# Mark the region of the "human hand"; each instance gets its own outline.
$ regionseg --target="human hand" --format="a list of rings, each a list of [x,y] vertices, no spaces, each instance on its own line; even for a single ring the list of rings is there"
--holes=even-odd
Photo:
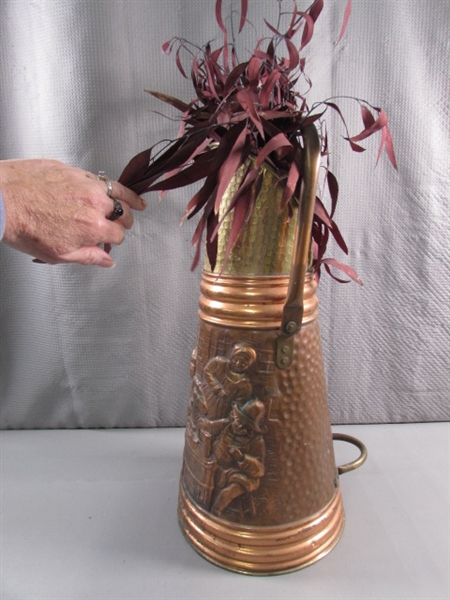
[[[52,160],[33,159],[0,161],[0,188],[2,192],[6,217],[6,223],[3,242],[16,249],[34,256],[40,262],[55,264],[72,262],[110,267],[115,263],[106,250],[112,245],[122,244],[126,229],[130,229],[133,223],[132,209],[143,210],[147,204],[139,196],[116,181],[112,181],[112,196],[122,203],[123,215],[115,221],[109,220],[114,208],[112,199],[108,196],[106,183],[92,173]]]

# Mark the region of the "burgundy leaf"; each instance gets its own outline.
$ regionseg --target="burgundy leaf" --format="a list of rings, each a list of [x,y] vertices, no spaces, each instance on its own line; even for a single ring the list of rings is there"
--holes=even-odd
[[[279,133],[268,141],[264,146],[259,152],[256,160],[255,167],[260,168],[263,163],[270,153],[282,147],[292,147],[291,143],[286,137],[285,133]]]
[[[189,105],[176,98],[160,92],[149,90],[144,90],[148,93],[160,100],[167,103],[181,111],[184,112],[188,111],[190,107]]]
[[[204,178],[209,174],[211,166],[211,162],[195,162],[195,163],[158,183],[153,184],[148,190],[149,192],[159,190],[168,190],[186,186],[196,182]]]
[[[247,68],[248,63],[241,63],[234,68],[230,73],[227,78],[225,83],[224,90],[225,96],[231,91],[238,80],[245,72]]]
[[[248,63],[248,76],[249,82],[251,86],[256,88],[258,86],[261,66],[263,63],[263,59],[253,56]]]
[[[318,197],[316,197],[314,209],[314,214],[324,222],[328,228],[332,228],[333,225],[330,217],[327,212],[325,207],[321,201]]]
[[[123,171],[118,180],[122,185],[126,186],[131,183],[132,183],[144,176],[149,164],[152,150],[153,149],[149,148],[141,152],[131,159]]]
[[[305,23],[301,41],[300,50],[302,50],[310,41],[313,35],[314,29],[314,21],[309,14],[304,12],[298,13],[305,19]]]
[[[208,258],[212,271],[215,269],[218,249],[218,238],[212,239],[213,233],[217,225],[218,220],[218,216],[212,210],[209,215],[207,220],[206,235],[206,250]]]
[[[165,54],[170,54],[172,50],[173,45],[176,40],[176,38],[172,38],[172,39],[166,42],[162,45],[162,52]]]
[[[233,218],[229,234],[224,260],[224,267],[228,259],[229,255],[240,235],[247,218],[247,215],[252,206],[253,190],[250,186],[245,193],[240,198],[234,209]]]
[[[340,42],[345,33],[348,22],[351,12],[352,4],[352,0],[348,0],[344,14],[344,17],[342,25],[340,34],[336,44]]]
[[[234,208],[237,203],[240,199],[242,195],[246,193],[250,187],[252,187],[254,183],[258,178],[260,174],[259,169],[253,168],[248,170],[235,193],[226,208],[220,221],[217,225],[215,230],[213,233],[213,237],[217,236],[219,230],[225,220],[229,214]]]
[[[261,90],[260,99],[261,105],[263,109],[269,108],[270,102],[270,98],[274,88],[278,80],[280,79],[281,74],[278,70],[273,70],[268,77],[265,82]]]
[[[248,90],[240,90],[236,95],[237,99],[243,108],[257,128],[261,136],[264,138],[264,133],[262,125],[259,117],[256,112],[253,101]]]
[[[309,13],[314,22],[316,22],[323,8],[324,4],[323,0],[315,0],[313,4],[309,10]]]
[[[181,46],[177,49],[176,56],[176,64],[178,68],[178,69],[184,78],[188,79],[181,62],[180,56],[180,52],[182,47]]]
[[[215,14],[217,22],[220,28],[223,32],[226,32],[226,28],[223,22],[222,17],[222,0],[216,0],[215,10]]]
[[[281,37],[285,37],[276,29],[265,19],[264,20],[264,21],[266,25],[275,35]],[[272,40],[271,41],[272,43]]]
[[[241,13],[239,29],[239,33],[241,32],[245,24],[248,8],[248,0],[241,0]]]
[[[366,128],[359,134],[350,138],[351,143],[358,142],[363,140],[367,138],[387,125],[388,121],[387,115],[381,110],[378,117],[370,126]]]
[[[280,209],[284,209],[294,194],[300,175],[300,171],[298,166],[295,160],[293,160],[290,167],[288,176],[283,192],[282,199],[280,205]]]
[[[216,176],[210,175],[205,181],[200,190],[192,197],[187,206],[184,214],[181,220],[182,224],[186,219],[190,219],[203,209],[207,203],[211,198],[215,198],[216,184]]]
[[[298,10],[296,2],[294,1],[294,9],[292,13],[291,22],[287,32],[285,36],[285,38],[290,40],[295,34],[298,31],[298,27],[295,27],[296,22],[297,18]]]
[[[296,69],[299,64],[300,59],[299,54],[295,46],[292,41],[290,41],[286,36],[285,41],[285,42],[287,46],[289,55],[289,69],[292,71]]]
[[[385,149],[389,159],[394,168],[398,171],[393,145],[392,136],[388,125],[385,125],[382,130],[382,137],[378,154],[376,163],[378,163],[380,157],[382,152],[383,148]]]
[[[375,119],[373,115],[369,109],[363,104],[361,104],[361,108],[362,118],[365,130],[366,129],[368,129],[375,124]]]
[[[331,234],[332,234],[340,248],[342,249],[345,254],[348,254],[348,249],[345,241],[338,227],[334,221],[332,221],[332,226],[330,229]]]
[[[353,280],[357,282],[360,286],[364,284],[357,274],[354,269],[349,266],[342,263],[332,258],[322,260],[322,265],[323,263],[327,271],[333,278],[338,279],[334,276],[328,266],[332,266],[342,271],[347,275]],[[344,283],[348,281],[337,279],[339,281]]]
[[[338,182],[336,178],[332,172],[328,170],[327,173],[327,181],[328,189],[330,194],[332,205],[330,216],[333,217],[336,207],[338,199],[339,191],[339,187]]]
[[[220,204],[227,188],[232,178],[242,163],[242,157],[248,131],[246,127],[244,127],[235,142],[229,154],[220,168],[218,176],[218,187],[215,206],[216,215],[219,211]]]

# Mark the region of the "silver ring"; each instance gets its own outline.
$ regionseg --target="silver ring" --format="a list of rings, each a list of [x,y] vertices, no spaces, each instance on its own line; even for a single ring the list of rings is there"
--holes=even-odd
[[[112,185],[111,181],[107,180],[104,180],[106,184],[107,188],[107,193],[108,197],[113,198],[112,193]]]
[[[120,201],[115,198],[111,198],[114,206],[112,214],[108,217],[106,218],[110,220],[110,221],[114,221],[121,217],[123,215],[124,211]]]
[[[106,184],[108,197],[113,198],[112,193],[112,185],[111,181],[107,178],[106,173],[103,171],[99,171],[97,175],[97,179],[105,182]]]

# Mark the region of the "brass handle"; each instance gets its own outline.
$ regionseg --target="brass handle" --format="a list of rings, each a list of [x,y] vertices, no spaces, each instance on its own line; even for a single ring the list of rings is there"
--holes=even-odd
[[[338,433],[333,433],[333,440],[339,441],[343,441],[351,444],[359,448],[360,452],[360,456],[355,460],[345,464],[337,467],[338,473],[340,475],[356,469],[360,467],[366,461],[368,456],[368,452],[366,447],[361,441],[354,437],[346,434]]]
[[[321,151],[319,135],[315,126],[312,124],[304,128],[302,133],[304,144],[303,179],[303,187],[298,212],[294,246],[287,297],[282,316],[281,329],[276,341],[276,362],[279,369],[286,369],[291,366],[293,358],[294,337],[301,329],[303,314],[303,292],[305,277],[307,270],[311,239],[311,234],[319,172]]]

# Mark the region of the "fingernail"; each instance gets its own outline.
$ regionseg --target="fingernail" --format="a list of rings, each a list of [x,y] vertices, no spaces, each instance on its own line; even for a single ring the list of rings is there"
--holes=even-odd
[[[112,268],[116,266],[114,261],[109,257],[105,257],[102,259],[101,266],[108,268]]]
[[[145,208],[147,207],[147,202],[142,198],[140,198],[141,200],[142,207]]]

